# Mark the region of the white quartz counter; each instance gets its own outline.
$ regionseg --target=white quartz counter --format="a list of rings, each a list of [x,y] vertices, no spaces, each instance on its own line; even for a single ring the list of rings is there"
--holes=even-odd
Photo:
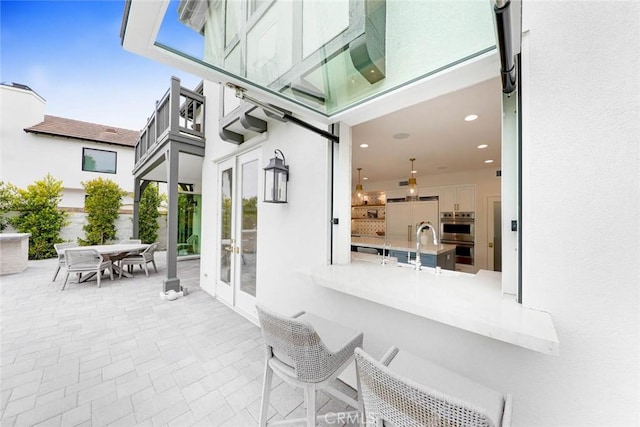
[[[397,266],[397,264],[383,265],[377,262],[370,262],[377,257],[371,257],[369,262],[365,256],[357,255],[349,265],[331,265],[320,268],[312,272],[312,279],[315,284],[468,331],[546,354],[558,354],[559,342],[550,313],[531,309],[517,303],[514,297],[501,295],[501,273],[481,270],[476,275],[445,270],[436,275],[434,268],[426,268],[421,271]]]
[[[406,252],[410,251],[414,253],[416,252],[416,242],[411,242],[404,240],[393,240],[385,241],[384,237],[377,238],[375,237],[359,237],[351,236],[351,244],[355,246],[367,247],[379,249],[388,249],[402,251]],[[430,238],[427,245],[421,245],[420,253],[434,255],[438,255],[455,250],[455,245],[445,244],[433,245],[433,244]],[[384,247],[385,243],[389,246]]]

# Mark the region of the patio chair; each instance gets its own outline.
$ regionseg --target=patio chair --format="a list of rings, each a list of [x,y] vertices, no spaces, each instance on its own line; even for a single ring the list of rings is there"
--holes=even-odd
[[[74,243],[59,243],[53,245],[57,253],[58,257],[58,263],[54,275],[52,279],[52,283],[55,281],[59,272],[62,267],[66,267],[65,258],[65,250],[68,248],[78,247],[78,244]]]
[[[145,249],[145,250],[138,254],[131,254],[123,258],[119,262],[119,278],[123,277],[122,276],[122,271],[125,265],[128,266],[140,265],[140,268],[144,270],[147,278],[149,275],[147,264],[151,262],[157,274],[157,268],[155,263],[154,254],[159,242],[155,242]]]
[[[64,290],[68,280],[70,273],[77,273],[79,278],[81,278],[82,273],[96,273],[98,289],[101,285],[101,276],[103,271],[108,269],[109,271],[111,280],[113,280],[113,268],[111,260],[104,260],[103,256],[95,249],[75,249],[73,250],[66,251],[65,258],[67,271],[62,290]]]
[[[267,426],[267,417],[272,381],[274,372],[283,380],[293,386],[303,388],[307,410],[306,417],[301,419],[269,422],[269,425],[306,421],[307,427],[315,426],[318,418],[316,411],[316,392],[321,389],[336,398],[357,409],[358,402],[330,385],[349,365],[353,361],[355,348],[363,344],[363,334],[316,316],[302,312],[292,317],[281,316],[257,305],[257,310],[266,349],[266,357],[259,426]],[[321,335],[315,330],[322,331]],[[334,417],[340,415],[333,413]]]
[[[392,347],[379,362],[360,349],[355,350],[359,394],[364,410],[366,425],[392,425],[396,427],[411,426],[463,426],[500,427],[509,426],[511,422],[511,395],[504,396],[500,393],[435,364]]]

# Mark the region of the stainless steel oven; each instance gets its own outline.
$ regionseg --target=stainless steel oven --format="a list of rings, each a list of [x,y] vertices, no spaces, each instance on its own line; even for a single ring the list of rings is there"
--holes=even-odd
[[[440,218],[441,230],[441,234],[440,238],[442,243],[451,244],[456,245],[456,263],[464,265],[474,265],[475,218],[474,212],[441,212]]]
[[[441,241],[470,242],[474,242],[475,231],[474,218],[474,212],[442,212],[440,217],[441,229]]]
[[[474,244],[470,243],[452,242],[451,244],[455,244],[456,247],[455,252],[455,260],[456,264],[469,265],[474,266]]]

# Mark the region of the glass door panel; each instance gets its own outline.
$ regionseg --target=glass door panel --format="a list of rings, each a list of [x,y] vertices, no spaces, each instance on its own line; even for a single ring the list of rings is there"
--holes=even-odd
[[[259,150],[255,150],[237,157],[237,194],[236,198],[237,204],[236,210],[237,214],[235,227],[236,233],[235,237],[237,242],[236,279],[235,306],[256,317],[255,306],[255,300],[257,293],[257,283],[256,278],[257,256],[258,195],[260,170],[259,161]]]
[[[219,251],[217,280],[218,284],[216,291],[217,296],[249,315],[256,317],[255,305],[257,292],[256,270],[257,264],[257,250],[258,198],[260,171],[259,148],[251,152],[236,156],[223,162],[218,165],[218,182],[219,194],[218,205]]]
[[[248,294],[255,298],[256,294],[256,276],[257,236],[257,204],[258,196],[257,192],[258,178],[258,161],[254,160],[242,165],[242,195],[241,218],[241,235],[240,237],[242,257],[240,267],[240,291]]]
[[[232,224],[233,212],[233,167],[223,169],[220,173],[220,182],[219,217],[220,243],[219,272],[218,277],[219,281],[227,285],[231,285],[234,245]]]
[[[178,193],[178,238],[177,242],[178,256],[191,256],[200,254],[201,228],[201,195],[189,193]]]

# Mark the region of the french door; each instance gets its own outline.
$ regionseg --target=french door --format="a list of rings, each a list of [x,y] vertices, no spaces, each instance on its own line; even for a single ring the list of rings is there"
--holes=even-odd
[[[216,293],[219,297],[252,317],[256,317],[255,303],[257,291],[256,269],[257,263],[257,235],[258,195],[260,171],[259,162],[260,150],[254,150],[218,163],[218,217],[217,224],[219,232],[217,262],[217,286]]]

